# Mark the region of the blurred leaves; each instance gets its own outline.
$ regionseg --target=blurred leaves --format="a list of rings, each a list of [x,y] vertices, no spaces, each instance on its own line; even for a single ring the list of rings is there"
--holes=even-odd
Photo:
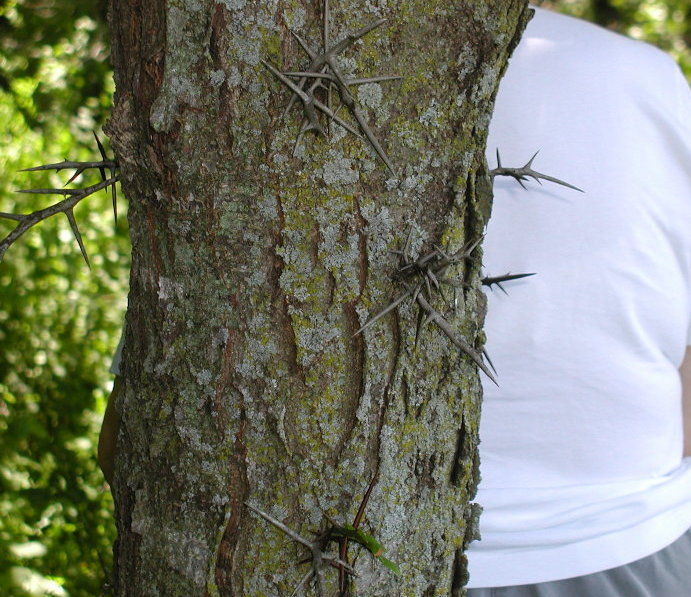
[[[54,218],[32,229],[9,250],[0,266],[0,522],[0,586],[7,597],[35,595],[95,596],[101,594],[112,564],[111,547],[114,536],[111,497],[96,463],[95,453],[99,426],[112,378],[107,371],[122,323],[129,263],[129,248],[125,217],[114,224],[110,200],[105,191],[85,200],[74,211],[94,266],[89,273],[65,218]],[[19,169],[69,158],[77,160],[100,159],[91,133],[107,118],[112,95],[112,79],[108,62],[103,2],[0,1],[0,211],[26,213],[50,204],[61,197],[16,195],[13,189],[42,186],[62,187],[71,173],[17,173]],[[100,181],[97,173],[85,173],[77,182],[85,185]],[[5,235],[15,223],[2,221],[0,234]]]
[[[94,265],[91,273],[86,267],[65,218],[54,218],[31,230],[9,250],[0,266],[0,525],[0,585],[4,597],[44,596],[94,597],[101,594],[111,566],[111,545],[114,538],[111,497],[96,466],[95,451],[99,425],[112,378],[107,369],[121,329],[129,264],[126,218],[119,218],[115,227],[105,191],[79,204],[75,214]],[[109,113],[112,89],[105,21],[106,1],[0,0],[0,211],[25,213],[49,204],[55,197],[16,195],[13,189],[63,185],[70,173],[17,173],[19,169],[58,161],[99,159],[91,131],[100,128]],[[650,41],[670,51],[691,75],[690,35],[691,9],[687,0],[544,0],[544,6],[594,20],[608,27]],[[98,174],[85,174],[79,181],[86,185],[97,182]],[[0,222],[0,234],[7,234],[14,222]],[[127,210],[122,199],[118,209]]]

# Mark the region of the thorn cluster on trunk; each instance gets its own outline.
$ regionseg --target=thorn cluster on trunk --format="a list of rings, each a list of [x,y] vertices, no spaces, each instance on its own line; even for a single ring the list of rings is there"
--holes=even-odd
[[[432,250],[414,259],[409,256],[412,228],[410,227],[405,244],[402,250],[393,251],[400,256],[399,266],[393,277],[401,283],[405,290],[359,329],[356,334],[362,332],[406,300],[410,299],[419,306],[418,326],[416,333],[416,343],[420,332],[428,323],[433,322],[457,348],[470,357],[481,370],[496,384],[496,380],[492,372],[484,362],[480,353],[454,329],[444,316],[431,305],[435,291],[446,301],[442,286],[451,286],[454,290],[454,295],[459,287],[465,287],[463,283],[446,276],[447,270],[451,267],[470,257],[482,239],[481,238],[469,243],[451,255],[444,249],[435,245]],[[450,307],[455,311],[457,304],[455,296]]]
[[[403,77],[390,75],[357,79],[349,79],[344,76],[336,62],[337,56],[352,46],[360,39],[385,23],[387,19],[380,19],[345,37],[332,45],[330,39],[330,12],[327,0],[324,7],[323,30],[323,51],[317,52],[295,32],[290,32],[311,60],[306,70],[282,72],[267,61],[262,60],[262,64],[293,94],[285,111],[284,116],[298,99],[303,105],[303,121],[295,143],[294,155],[305,133],[309,132],[326,137],[326,132],[319,119],[318,112],[320,112],[352,134],[362,139],[364,137],[391,173],[395,175],[393,167],[383,148],[373,133],[350,90],[350,86],[401,79]],[[333,89],[337,92],[341,105],[347,107],[357,126],[352,125],[337,114],[338,109],[333,109],[331,102]],[[317,92],[321,89],[326,91],[325,103],[318,99]]]
[[[339,574],[339,588],[338,597],[346,597],[349,593],[349,578],[357,576],[349,562],[348,553],[348,542],[352,541],[365,548],[374,557],[395,574],[399,575],[400,571],[397,565],[383,557],[384,548],[375,537],[362,531],[360,527],[369,499],[378,477],[378,470],[372,478],[362,499],[352,525],[346,524],[341,525],[324,513],[328,525],[325,530],[317,534],[317,538],[313,541],[308,540],[275,518],[246,502],[245,505],[252,511],[287,535],[296,542],[301,544],[310,551],[310,556],[298,563],[303,564],[311,562],[311,568],[302,578],[291,594],[294,597],[314,578],[316,591],[319,597],[324,597],[323,578],[321,573],[324,563],[338,569]],[[326,556],[323,552],[331,541],[338,543],[339,551],[339,557]]]

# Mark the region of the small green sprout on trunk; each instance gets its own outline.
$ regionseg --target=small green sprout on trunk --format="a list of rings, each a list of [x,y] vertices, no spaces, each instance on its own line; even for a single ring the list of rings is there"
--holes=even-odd
[[[325,563],[339,571],[339,597],[344,597],[349,594],[349,578],[357,576],[348,558],[348,543],[353,542],[363,547],[384,566],[397,575],[401,575],[397,565],[383,556],[385,550],[383,546],[374,536],[363,531],[360,527],[369,498],[377,479],[377,474],[375,473],[364,495],[352,524],[339,524],[325,514],[326,529],[318,533],[313,541],[308,540],[275,518],[245,501],[245,505],[252,511],[287,535],[296,542],[301,544],[309,550],[310,556],[299,564],[311,563],[311,568],[301,579],[292,592],[291,597],[296,596],[313,578],[318,597],[325,597],[324,587],[323,568]],[[324,551],[331,542],[337,542],[339,547],[339,557],[326,555]]]

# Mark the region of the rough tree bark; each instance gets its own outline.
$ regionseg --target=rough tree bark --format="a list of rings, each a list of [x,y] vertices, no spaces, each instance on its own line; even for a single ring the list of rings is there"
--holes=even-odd
[[[399,259],[389,251],[401,247],[411,225],[413,246],[424,251],[437,242],[454,250],[480,239],[492,199],[483,150],[497,82],[530,15],[525,0],[332,0],[331,37],[336,40],[382,17],[388,20],[339,58],[345,76],[404,75],[403,81],[362,85],[354,95],[395,168],[392,175],[365,142],[333,125],[330,140],[307,135],[294,158],[293,147],[303,114],[298,107],[282,118],[290,94],[260,62],[264,58],[284,70],[304,68],[309,61],[289,30],[321,48],[322,0],[110,0],[116,91],[114,112],[108,128],[130,202],[133,260],[123,368],[124,395],[118,406],[122,419],[114,488],[119,536],[116,548],[115,592],[123,596],[288,596],[308,570],[309,552],[245,507],[246,501],[311,539],[310,530],[325,529],[325,514],[340,523],[351,523],[371,479],[376,478],[362,527],[381,541],[402,572],[399,578],[365,552],[357,556],[354,594],[365,596],[461,595],[465,577],[463,547],[474,537],[478,509],[470,504],[478,478],[476,445],[481,387],[475,365],[430,324],[415,342],[417,311],[409,301],[358,336],[353,333],[402,289],[391,277]],[[478,276],[482,256],[478,247],[453,273],[465,283],[455,317],[440,296],[436,305],[471,344],[481,351],[484,307]],[[325,594],[336,595],[338,571],[324,568]],[[317,594],[312,582],[300,594]]]

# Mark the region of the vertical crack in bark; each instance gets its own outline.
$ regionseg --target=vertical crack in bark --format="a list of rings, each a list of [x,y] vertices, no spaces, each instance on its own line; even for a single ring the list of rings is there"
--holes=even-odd
[[[461,427],[458,432],[456,445],[450,476],[450,483],[456,487],[460,487],[463,477],[462,478],[463,473],[462,464],[467,456],[466,441],[466,431],[465,416],[464,416],[461,423]]]
[[[129,593],[128,588],[133,578],[137,578],[139,556],[142,537],[132,530],[132,515],[136,504],[135,491],[124,482],[120,483],[117,477],[114,496],[116,509],[117,537],[113,549],[114,554],[113,575],[114,594],[125,597]]]
[[[392,363],[387,381],[382,393],[382,397],[377,424],[377,431],[374,440],[373,453],[376,454],[376,469],[378,472],[380,459],[381,434],[386,417],[386,413],[390,402],[391,396],[390,396],[397,371],[401,352],[401,340],[400,319],[397,311],[393,312],[392,337],[392,344],[391,357]]]
[[[277,196],[278,227],[274,232],[274,242],[271,248],[273,262],[268,281],[271,287],[273,310],[277,328],[277,335],[281,349],[281,353],[285,356],[285,361],[291,374],[298,376],[303,387],[307,386],[305,374],[298,360],[298,349],[297,342],[289,313],[287,297],[281,287],[280,278],[284,268],[283,258],[278,253],[277,248],[283,246],[283,231],[285,227],[285,218],[281,198]]]
[[[230,513],[217,554],[215,580],[218,587],[222,587],[223,595],[230,597],[243,595],[243,587],[241,566],[237,565],[236,558],[238,547],[243,538],[242,529],[245,510],[243,505],[249,496],[249,484],[247,472],[247,450],[244,440],[244,436],[247,424],[247,419],[242,394],[240,394],[240,418],[239,427],[235,437],[233,452],[229,460],[228,503],[226,507]]]
[[[364,369],[365,359],[365,344],[363,334],[354,335],[360,325],[354,302],[350,302],[343,305],[343,311],[346,324],[345,332],[349,338],[351,362],[348,372],[350,378],[348,390],[349,397],[344,410],[343,431],[338,443],[334,448],[332,459],[334,464],[338,463],[346,446],[351,438],[357,423],[357,414],[365,388],[365,373]]]
[[[450,597],[462,597],[464,594],[464,587],[467,582],[466,559],[461,549],[457,549],[454,554],[452,566]]]

